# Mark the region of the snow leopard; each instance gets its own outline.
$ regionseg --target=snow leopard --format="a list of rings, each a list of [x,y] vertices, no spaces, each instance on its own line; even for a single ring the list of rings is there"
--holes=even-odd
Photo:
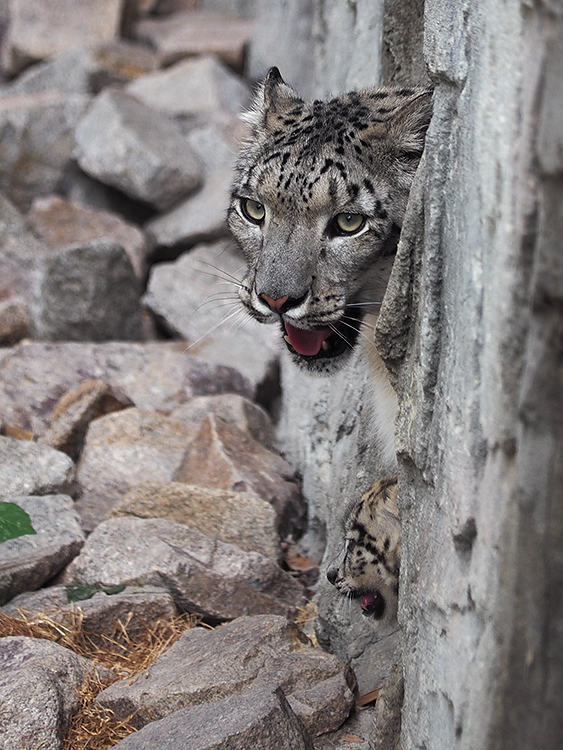
[[[394,426],[397,403],[384,366],[374,348],[372,332],[389,278],[413,178],[420,160],[432,111],[432,91],[414,87],[387,87],[354,91],[323,101],[306,102],[283,80],[277,68],[272,68],[259,88],[253,104],[245,117],[251,133],[237,161],[228,212],[228,225],[248,264],[238,292],[243,306],[258,322],[276,324],[294,363],[305,371],[330,376],[348,364],[359,345],[364,345],[373,368],[373,397],[386,463],[395,463]],[[364,540],[389,538],[389,544],[401,544],[394,520],[386,533],[389,512],[364,517],[365,535],[349,541],[359,550]],[[395,584],[382,579],[379,588],[374,584],[370,609],[376,614],[376,598],[392,598]],[[337,584],[340,590],[350,593],[354,587]],[[365,553],[366,567],[377,558]],[[356,508],[368,508],[364,497]],[[363,585],[362,596],[370,594]]]

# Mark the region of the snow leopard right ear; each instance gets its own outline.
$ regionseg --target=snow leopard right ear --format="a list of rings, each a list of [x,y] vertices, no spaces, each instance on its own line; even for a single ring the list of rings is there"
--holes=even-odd
[[[269,134],[283,125],[283,121],[295,107],[301,107],[305,103],[292,88],[285,83],[277,67],[272,67],[257,92],[251,109],[243,115],[243,119],[250,124],[254,135],[261,133]]]

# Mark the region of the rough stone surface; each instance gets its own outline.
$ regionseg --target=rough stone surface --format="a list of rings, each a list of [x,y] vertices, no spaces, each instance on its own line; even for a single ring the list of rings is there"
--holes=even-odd
[[[172,64],[183,58],[208,54],[213,54],[241,73],[243,66],[245,49],[253,28],[253,23],[224,13],[215,13],[207,11],[189,11],[182,13],[176,13],[167,18],[157,18],[143,19],[136,25],[135,32],[136,37],[151,44],[158,52],[163,66]]]
[[[166,587],[172,595],[179,610],[198,613],[215,620],[231,619],[241,615],[271,612],[289,616],[301,602],[302,587],[271,560],[255,552],[246,552],[237,547],[212,538],[192,528],[163,519],[144,519],[123,517],[110,519],[99,524],[88,538],[82,552],[65,571],[65,583],[116,585],[123,584],[156,585]]]
[[[87,380],[102,379],[113,387],[122,391],[137,407],[147,410],[157,409],[168,413],[197,395],[233,392],[249,397],[252,392],[249,382],[235,370],[210,364],[189,356],[185,351],[185,344],[157,343],[58,343],[24,342],[11,349],[3,350],[0,357],[0,412],[6,423],[39,436],[43,436],[53,421],[53,413],[61,397]]]
[[[88,174],[111,186],[118,188],[133,198],[144,201],[160,210],[168,208],[197,187],[201,181],[200,167],[185,138],[172,120],[148,107],[124,91],[108,89],[99,95],[75,131],[76,148],[74,153],[82,169]]]
[[[72,488],[75,477],[75,468],[71,459],[63,453],[57,451],[47,446],[40,446],[33,442],[25,440],[18,440],[7,437],[0,437],[0,496],[32,494],[37,495],[44,495],[55,492],[67,492]]]
[[[311,716],[316,710],[326,715],[326,699],[320,698],[319,688],[339,675],[347,686],[347,691],[333,691],[333,708],[329,723],[332,729],[338,728],[350,712],[353,702],[354,678],[341,660],[309,645],[308,639],[292,623],[280,616],[265,615],[252,617],[242,617],[214,631],[191,630],[154,663],[146,681],[128,686],[123,682],[115,683],[100,694],[97,701],[113,710],[119,718],[141,708],[135,719],[140,727],[147,723],[148,715],[154,720],[166,716],[179,709],[238,694],[250,688],[281,688],[297,716],[303,713],[306,724],[310,724]]]
[[[115,504],[132,486],[147,481],[171,481],[180,467],[187,448],[197,434],[197,426],[180,422],[158,412],[130,408],[103,416],[91,423],[87,433],[83,452],[77,468],[79,495],[77,505],[84,528],[90,530],[105,517]]]
[[[278,330],[273,326],[261,326],[244,313],[236,295],[243,261],[231,251],[225,242],[209,246],[201,245],[172,263],[162,263],[152,269],[144,302],[173,331],[182,335],[190,344],[190,352],[207,360],[236,367],[253,383],[258,396],[275,393],[276,364],[280,347]]]
[[[29,307],[26,301],[22,297],[14,296],[8,299],[0,301],[0,346],[10,346],[27,337],[30,333]]]
[[[5,637],[0,640],[0,725],[2,729],[2,750],[60,750],[63,744],[61,735],[79,704],[78,692],[87,676],[97,671],[101,678],[109,676],[109,671],[101,667],[95,667],[93,663],[54,643],[41,639],[22,637]]]
[[[303,528],[305,509],[297,483],[294,470],[284,459],[268,450],[246,433],[215,415],[208,415],[202,420],[195,436],[174,476],[176,481],[229,490],[250,492],[270,503],[276,512],[279,535],[284,539]]]
[[[30,94],[53,89],[69,94],[83,94],[91,92],[91,73],[92,57],[90,52],[83,47],[76,47],[64,53],[52,60],[34,65],[26,70],[12,82],[0,88],[0,97],[12,96],[18,94]]]
[[[36,234],[53,248],[61,249],[78,244],[88,244],[94,241],[104,239],[112,241],[124,248],[138,279],[142,282],[146,278],[148,244],[143,232],[136,226],[125,221],[117,214],[107,211],[96,210],[73,202],[56,195],[52,195],[35,200],[26,218]]]
[[[80,528],[71,497],[63,495],[48,495],[41,497],[19,496],[4,496],[4,501],[15,503],[25,510],[37,534],[23,536],[2,542],[0,549],[0,605],[22,592],[37,589],[56,574],[73,558],[77,555],[84,542],[84,536]]]
[[[83,116],[90,99],[86,94],[67,94],[56,91],[47,91],[38,93],[0,99],[0,137],[3,147],[0,153],[0,189],[21,210],[27,210],[33,198],[53,192],[69,167],[74,144],[74,129]]]
[[[56,406],[53,415],[51,425],[38,442],[64,452],[76,461],[82,452],[85,437],[89,424],[95,419],[109,413],[133,406],[133,402],[123,393],[113,388],[104,380],[86,380],[79,386],[66,392]]]
[[[116,747],[126,750],[149,750],[157,746],[163,750],[175,750],[183,745],[195,750],[246,750],[250,747],[258,747],[262,750],[314,750],[310,736],[303,725],[296,717],[280,689],[270,689],[266,686],[258,688],[211,703],[180,709],[168,717],[152,723],[119,743]]]
[[[35,338],[54,341],[62,340],[69,341],[142,340],[143,334],[140,301],[140,287],[127,254],[121,245],[103,239],[85,244],[76,245],[54,252],[40,267],[37,293],[33,309],[34,332]]]
[[[247,102],[249,94],[248,89],[239,78],[212,56],[203,56],[193,59],[180,62],[165,70],[145,75],[127,86],[127,92],[148,106],[172,115],[199,116],[219,110],[235,115],[241,111]]]
[[[125,0],[99,0],[93,15],[90,0],[12,0],[10,7],[10,21],[2,52],[3,68],[11,73],[16,73],[31,62],[53,57],[75,46],[88,45],[118,37]]]
[[[280,549],[276,513],[269,503],[248,493],[212,489],[178,482],[146,482],[133,487],[113,508],[110,517],[131,516],[142,518],[162,518],[193,527],[208,535],[237,546],[244,550],[257,552],[276,560],[280,554]]]
[[[50,619],[68,626],[72,623],[74,617],[80,616],[82,630],[95,642],[107,644],[107,639],[117,639],[123,633],[121,625],[126,625],[128,635],[132,639],[147,626],[155,627],[160,620],[168,620],[177,614],[173,599],[165,589],[156,586],[126,587],[120,592],[109,594],[99,590],[89,598],[76,601],[76,593],[71,587],[56,585],[36,591],[18,595],[2,608],[4,614],[14,617],[22,615],[34,617],[40,614],[47,614]],[[73,598],[69,603],[69,592]]]

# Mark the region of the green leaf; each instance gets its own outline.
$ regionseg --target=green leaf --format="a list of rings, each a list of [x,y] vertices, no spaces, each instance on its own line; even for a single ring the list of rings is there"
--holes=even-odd
[[[25,535],[37,534],[31,523],[31,519],[24,509],[14,503],[10,502],[0,501],[0,543],[12,539]]]
[[[102,592],[108,595],[114,595],[121,592],[126,588],[125,584],[120,584],[112,586],[78,584],[77,584],[66,585],[66,591],[67,599],[69,603],[87,600],[91,598],[97,593]]]

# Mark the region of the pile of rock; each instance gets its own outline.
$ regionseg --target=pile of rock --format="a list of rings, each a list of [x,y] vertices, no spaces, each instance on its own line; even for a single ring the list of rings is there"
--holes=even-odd
[[[273,427],[266,410],[278,392],[276,333],[243,321],[235,293],[243,262],[227,239],[225,216],[232,163],[244,129],[236,115],[248,102],[249,88],[240,76],[251,23],[231,16],[194,9],[193,0],[105,0],[93,6],[85,0],[14,0],[0,12],[4,82],[0,89],[0,500],[24,508],[36,532],[0,543],[0,603],[4,614],[50,612],[54,618],[79,607],[87,631],[112,638],[119,623],[157,622],[183,612],[197,612],[209,623],[230,622],[217,630],[194,628],[156,662],[148,675],[132,685],[115,683],[97,698],[122,718],[134,712],[140,731],[120,744],[128,748],[176,747],[174,737],[190,738],[190,748],[216,747],[313,748],[312,737],[337,730],[351,710],[356,680],[342,661],[313,647],[292,622],[304,601],[305,587],[282,566],[282,545],[303,533],[306,512],[294,471],[276,451]],[[94,664],[53,643],[19,636],[0,640],[0,723],[4,748],[61,748],[61,734],[76,706],[76,692]]]

